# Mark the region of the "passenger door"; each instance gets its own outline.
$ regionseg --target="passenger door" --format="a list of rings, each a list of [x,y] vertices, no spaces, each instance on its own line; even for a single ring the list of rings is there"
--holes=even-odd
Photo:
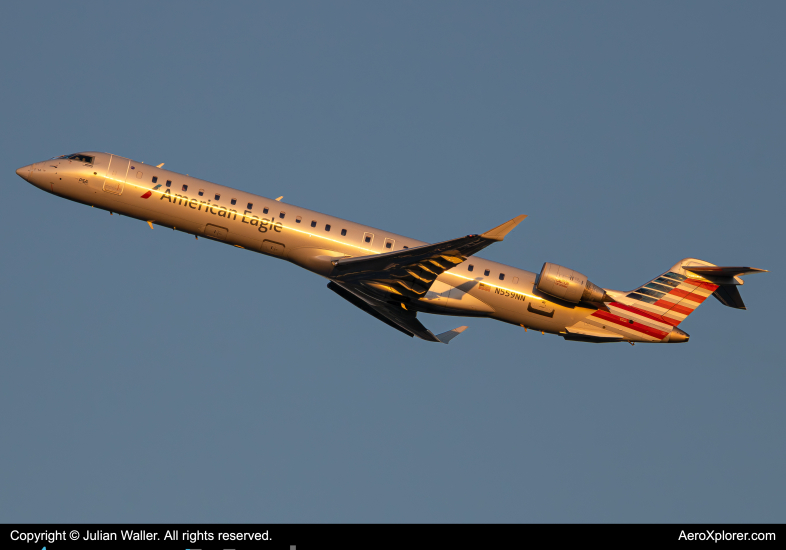
[[[105,192],[121,195],[122,194],[130,162],[127,158],[112,155],[107,171],[103,186]]]

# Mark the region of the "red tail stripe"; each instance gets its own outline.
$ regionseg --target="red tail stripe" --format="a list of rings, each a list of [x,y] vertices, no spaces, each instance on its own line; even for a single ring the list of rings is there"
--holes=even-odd
[[[694,279],[687,279],[682,283],[687,283],[707,290],[714,291],[718,288],[718,285]]]
[[[682,298],[696,302],[700,304],[707,298],[699,294],[686,291],[678,289],[674,289],[667,294],[678,297]]]
[[[703,303],[703,302],[708,297],[693,293],[685,297],[685,299],[693,301],[698,303],[699,304]]]
[[[609,305],[641,316],[650,319],[654,321],[659,322],[670,324],[676,327],[675,323],[679,323],[672,320],[668,321],[661,317],[657,315],[635,307],[615,302]]]
[[[686,315],[690,315],[693,311],[693,309],[679,305],[673,303],[665,300],[658,300],[654,305],[664,308],[669,311],[672,311]]]
[[[661,340],[669,333],[643,324],[635,321],[631,323],[627,320],[602,310],[597,310],[591,315],[612,323],[626,327]]]

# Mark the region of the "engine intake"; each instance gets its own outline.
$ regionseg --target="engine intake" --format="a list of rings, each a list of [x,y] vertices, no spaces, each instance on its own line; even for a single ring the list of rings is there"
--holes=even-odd
[[[586,276],[578,272],[559,265],[546,262],[543,266],[536,287],[541,292],[569,302],[576,303],[581,301],[594,302],[611,301],[604,290],[588,280]]]

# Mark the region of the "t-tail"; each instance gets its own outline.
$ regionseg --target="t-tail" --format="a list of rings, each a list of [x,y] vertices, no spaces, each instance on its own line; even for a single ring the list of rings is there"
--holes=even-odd
[[[749,267],[723,267],[693,258],[685,258],[673,266],[666,272],[642,286],[630,292],[605,291],[615,300],[608,304],[608,311],[601,307],[593,316],[614,326],[613,328],[630,336],[630,341],[669,342],[686,342],[690,336],[676,327],[692,313],[711,295],[727,306],[739,309],[746,309],[737,287],[743,284],[740,276],[755,273],[766,272],[766,270]]]

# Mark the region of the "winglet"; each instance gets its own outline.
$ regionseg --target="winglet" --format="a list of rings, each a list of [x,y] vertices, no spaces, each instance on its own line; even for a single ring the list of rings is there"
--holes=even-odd
[[[447,345],[450,341],[468,328],[467,326],[463,326],[444,332],[435,336],[439,341]]]
[[[526,215],[521,215],[482,234],[481,237],[491,240],[498,241],[502,241],[507,234],[511,231],[522,221],[528,216]]]

